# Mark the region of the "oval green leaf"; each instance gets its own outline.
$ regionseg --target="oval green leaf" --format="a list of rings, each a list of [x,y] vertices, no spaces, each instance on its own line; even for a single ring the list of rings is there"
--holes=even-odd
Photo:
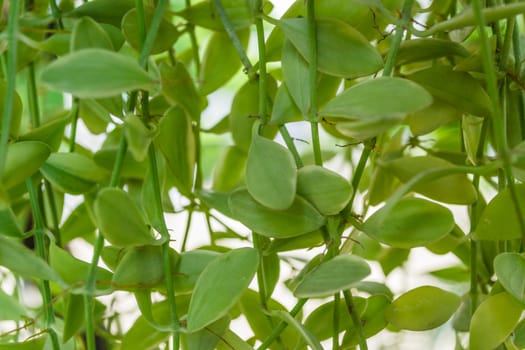
[[[492,350],[498,347],[513,331],[519,320],[523,310],[522,306],[510,295],[506,291],[498,294],[491,296],[481,303],[473,314],[470,325],[470,333],[469,350]]]
[[[417,331],[422,331],[436,328],[446,322],[452,316],[459,306],[461,301],[460,297],[453,293],[431,286],[423,286],[411,290],[397,298],[387,309],[385,315],[386,320],[398,328],[403,329]]]
[[[498,280],[507,291],[515,298],[525,304],[525,259],[521,254],[515,253],[500,253],[494,260],[494,269]]]
[[[144,220],[142,214],[128,193],[118,188],[104,188],[98,194],[95,200],[93,208],[95,216],[98,226],[106,240],[108,240],[111,244],[122,247],[138,246],[157,243],[156,242]]]
[[[74,194],[80,194],[90,191],[104,176],[104,172],[97,165],[94,160],[82,154],[76,153],[52,153],[42,166],[41,171],[44,177],[63,192]]]
[[[273,141],[257,135],[252,138],[252,143],[248,155],[246,169],[246,182],[248,191],[254,199],[263,205],[271,209],[278,210],[283,210],[289,208],[293,203],[295,196],[297,180],[297,171],[293,157],[287,148]]]
[[[51,152],[49,147],[44,143],[37,141],[22,141],[11,144],[7,146],[7,155],[5,163],[4,170],[0,183],[7,189],[19,184],[23,182],[37,171],[49,156]]]
[[[310,202],[324,215],[335,215],[345,208],[349,201],[353,192],[352,187],[348,181],[338,174],[323,167],[311,165],[303,167],[298,171],[297,186],[297,193],[302,196]]]
[[[177,272],[173,278],[174,288],[179,293],[187,293],[192,291],[198,278],[207,265],[219,256],[217,252],[202,250],[194,250],[190,251],[184,252],[180,255],[180,261],[178,265]]]
[[[466,174],[453,174],[434,180],[417,184],[413,188],[414,191],[441,202],[452,204],[471,204],[477,200],[477,192]],[[440,158],[429,156],[418,156],[416,157],[403,157],[384,163],[385,167],[403,182],[407,182],[413,177],[426,171],[441,168],[453,168],[454,165]]]
[[[232,193],[229,198],[228,203],[234,218],[238,220],[249,228],[256,232],[269,237],[280,238],[292,237],[302,235],[316,230],[325,224],[325,219],[314,207],[301,197],[296,196],[292,204],[288,209],[282,210],[272,210],[260,204],[243,188]]]
[[[420,110],[430,105],[433,100],[431,95],[421,86],[406,79],[394,77],[383,77],[367,80],[351,87],[327,103],[320,113],[325,116],[338,117],[348,119],[354,119],[380,117],[394,117],[403,118],[406,114]]]
[[[520,239],[522,235],[518,217],[514,206],[514,202],[508,188],[507,188],[497,194],[484,209],[475,230],[475,238],[479,240],[505,240]],[[521,210],[521,216],[525,218],[525,184],[517,184],[515,189]]]
[[[90,17],[83,17],[74,24],[71,36],[70,51],[75,51],[88,48],[97,48],[109,50],[114,50],[113,45],[109,36],[102,26]]]
[[[324,297],[350,288],[355,283],[361,280],[369,275],[371,271],[369,266],[363,259],[356,256],[344,254],[345,255],[339,255],[327,261],[322,263],[311,271],[307,273],[294,290],[294,295],[299,298]]]
[[[210,263],[203,271],[198,279],[190,302],[187,319],[187,328],[190,333],[201,329],[225,315],[228,311],[240,298],[252,280],[257,270],[259,261],[259,256],[256,249],[250,248],[239,248],[231,251],[220,256]]]
[[[454,219],[451,212],[448,209],[430,201],[418,198],[404,198],[392,206],[385,206],[373,214],[362,226],[362,231],[373,238],[381,242],[397,248],[410,248],[428,245],[441,239],[449,233],[454,227]]]
[[[466,57],[470,55],[469,51],[459,43],[449,40],[433,38],[422,38],[420,39],[406,40],[402,41],[398,52],[396,56],[396,65],[402,65],[414,62],[437,59],[443,57],[455,56]]]
[[[340,20],[333,18],[317,19],[317,36],[318,70],[324,73],[345,78],[354,78],[360,76],[368,75],[378,71],[383,65],[383,61],[380,55],[374,47],[370,45],[365,37],[350,25]],[[279,26],[283,31],[288,39],[292,42],[304,59],[309,60],[309,53],[308,26],[306,18],[296,18],[292,19],[283,19],[279,21]]]
[[[132,58],[108,50],[94,48],[80,50],[61,57],[44,68],[41,75],[41,81],[51,89],[72,94],[80,98],[98,98],[115,96],[127,91],[139,89],[148,90],[154,89],[157,85],[154,79]]]

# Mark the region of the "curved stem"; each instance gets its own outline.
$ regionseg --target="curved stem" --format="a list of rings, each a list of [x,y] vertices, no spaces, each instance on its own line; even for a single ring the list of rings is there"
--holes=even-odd
[[[294,158],[297,168],[299,168],[303,167],[303,163],[298,151],[294,144],[293,139],[290,135],[285,125],[281,125],[280,127],[279,125],[279,131],[288,148],[292,154]]]
[[[62,21],[60,10],[58,6],[57,5],[56,0],[50,0],[50,5],[52,14],[57,23],[57,28],[59,29],[63,29],[64,27]]]
[[[368,350],[368,348],[365,335],[364,335],[361,322],[356,312],[355,307],[353,303],[353,298],[351,292],[348,290],[343,291],[344,298],[347,306],[348,311],[350,315],[355,328],[356,328],[359,338],[360,350]]]
[[[78,97],[73,99],[73,104],[71,112],[73,119],[72,117],[71,126],[70,141],[69,148],[69,152],[73,152],[75,151],[76,143],[77,129],[79,114],[79,109],[80,109]]]

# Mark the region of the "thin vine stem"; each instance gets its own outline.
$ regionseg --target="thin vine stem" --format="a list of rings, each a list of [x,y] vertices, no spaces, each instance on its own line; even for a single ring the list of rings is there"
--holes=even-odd
[[[356,312],[355,306],[353,302],[353,296],[349,290],[345,290],[343,293],[344,297],[347,307],[348,312],[350,315],[357,332],[359,338],[359,342],[360,350],[368,350],[368,347],[365,335],[364,334],[361,322],[359,316]]]
[[[0,137],[0,178],[2,178],[4,170],[7,153],[7,144],[8,144],[13,111],[16,85],[17,44],[18,22],[18,11],[19,1],[10,1],[7,26],[7,64],[6,85],[7,85],[3,115]]]
[[[76,142],[77,130],[79,115],[80,106],[79,105],[80,103],[78,98],[74,98],[71,113],[72,117],[71,126],[70,139],[69,148],[69,152],[74,152],[76,147]]]
[[[244,48],[241,43],[231,22],[222,4],[221,0],[213,0],[213,3],[217,9],[217,13],[223,25],[225,30],[238,54],[246,72],[247,72],[250,77],[253,67],[248,57]]]
[[[193,23],[191,21],[191,16],[186,24],[187,31],[189,35],[192,48],[193,58],[195,66],[196,74],[197,77],[200,77],[201,65],[199,54],[199,47],[197,39],[195,32],[195,27]],[[185,0],[185,7],[187,11],[191,6],[191,0]]]
[[[63,25],[61,13],[56,1],[57,0],[50,0],[50,4],[51,12],[53,17],[56,21],[58,29],[63,29],[64,27]]]
[[[299,168],[303,167],[303,163],[299,153],[294,143],[293,139],[290,135],[288,130],[284,124],[280,126],[279,127],[279,131],[287,147],[290,151],[291,152],[296,164],[297,168]]]
[[[523,244],[525,245],[525,221],[523,217],[515,186],[509,149],[506,140],[506,135],[502,111],[500,107],[500,100],[496,73],[494,63],[494,59],[492,54],[488,36],[485,30],[485,17],[480,0],[472,0],[472,7],[478,29],[480,39],[482,59],[487,87],[487,91],[491,101],[491,118],[498,155],[502,158],[503,168],[506,178],[511,198],[521,231]]]
[[[34,222],[34,228],[35,244],[37,253],[43,260],[47,260],[45,249],[44,236],[45,224],[44,226],[43,218],[39,203],[38,196],[32,177],[31,177],[26,180],[26,185],[29,195]],[[54,310],[52,302],[52,297],[49,282],[48,280],[43,280],[42,283],[43,305],[45,312],[45,317],[47,330],[51,338],[53,350],[60,350],[60,345],[56,331],[54,329],[55,318],[54,317]]]
[[[155,5],[155,10],[149,26],[148,30],[141,48],[141,52],[139,58],[139,63],[142,67],[146,67],[148,58],[150,54],[161,23],[163,14],[168,4],[168,0],[159,0],[156,6]]]

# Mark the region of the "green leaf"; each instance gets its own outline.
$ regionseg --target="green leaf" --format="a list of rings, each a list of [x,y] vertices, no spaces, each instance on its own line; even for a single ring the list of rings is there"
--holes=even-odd
[[[436,66],[419,71],[408,76],[409,79],[414,81],[423,87],[435,97],[465,112],[481,117],[487,117],[490,115],[491,107],[490,99],[478,80],[477,80],[467,73],[454,71],[448,66],[434,65]]]
[[[469,350],[490,350],[494,349],[506,339],[511,334],[518,322],[522,313],[523,309],[515,299],[507,293],[504,292],[491,296],[481,303],[473,314],[470,325],[470,333]]]
[[[468,57],[470,54],[468,50],[460,44],[454,41],[434,38],[423,38],[419,39],[407,40],[402,41],[398,52],[396,56],[396,65],[403,65],[414,62],[431,60],[443,57],[449,57],[453,56]]]
[[[345,78],[354,78],[360,76],[368,75],[377,72],[383,65],[382,58],[375,48],[371,46],[363,35],[346,23],[340,20],[333,18],[317,19],[317,36],[318,70],[326,74],[338,76]],[[279,26],[284,32],[286,36],[293,44],[307,62],[309,59],[309,53],[308,27],[306,18],[298,18],[294,19],[283,19],[279,21]]]
[[[79,18],[85,16],[93,18],[97,23],[106,23],[111,24],[117,27],[120,27],[121,21],[124,14],[134,7],[135,3],[133,0],[95,0],[84,3],[80,6],[73,9],[73,11],[66,13],[66,17],[75,17]]]
[[[443,324],[450,318],[460,305],[460,299],[457,295],[433,286],[423,286],[411,290],[402,295],[391,303],[385,314],[386,320],[398,328],[403,329],[417,331],[422,331],[435,328]]]
[[[494,260],[494,269],[498,280],[507,291],[515,298],[525,304],[525,259],[521,254],[515,253],[500,253]]]
[[[304,326],[321,341],[328,339],[331,337],[334,331],[334,317],[335,301],[329,301],[319,306],[309,314],[304,323]],[[338,327],[338,333],[343,331],[343,330],[351,328],[353,323],[345,303],[344,300],[340,299],[338,307],[339,316]],[[357,315],[361,315],[367,304],[365,299],[358,297],[354,297],[354,311]]]
[[[7,294],[3,289],[0,289],[0,320],[23,321],[24,317],[28,317],[28,311],[21,305],[16,296],[12,296]]]
[[[343,254],[345,255],[339,255],[327,261],[322,263],[311,271],[307,273],[294,290],[294,295],[298,298],[322,297],[330,295],[340,291],[348,289],[355,283],[369,275],[371,271],[369,265],[361,258],[351,255]]]
[[[161,53],[170,49],[179,37],[179,33],[176,27],[169,21],[165,18],[162,18],[159,25],[157,34],[153,42],[153,45],[150,53],[152,55]],[[121,27],[123,33],[126,40],[135,50],[140,51],[143,38],[140,37],[137,12],[136,8],[133,8],[123,17]],[[150,7],[146,7],[144,12],[145,20],[145,28],[150,28],[154,9]]]
[[[62,243],[66,243],[74,239],[74,238],[86,236],[94,232],[96,227],[91,217],[88,212],[85,202],[77,206],[69,215],[64,222],[60,228]]]
[[[250,195],[247,190],[241,189],[234,192],[230,195],[228,203],[234,218],[238,220],[251,229],[256,232],[269,237],[280,238],[292,237],[302,235],[316,230],[325,224],[325,219],[315,208],[306,201],[300,197],[296,196],[291,206],[285,210],[272,210],[260,204],[254,199]]]
[[[49,264],[65,282],[72,286],[82,286],[85,282],[90,268],[90,264],[74,257],[70,253],[52,243],[49,248]],[[110,284],[113,274],[109,271],[100,267],[96,267],[96,279],[97,283],[100,283],[99,288],[102,293],[107,294],[112,292],[112,287]]]
[[[14,94],[12,110],[11,114],[10,131],[9,136],[12,138],[16,138],[18,135],[20,127],[22,115],[23,106],[22,101],[19,94],[15,90]],[[6,103],[7,87],[7,83],[4,81],[0,81],[0,107],[3,112]],[[0,122],[3,122],[4,114],[0,118]],[[0,127],[0,132],[2,132],[1,125]]]
[[[43,350],[45,346],[47,339],[47,335],[43,335],[45,336],[40,336],[21,342],[14,343],[0,344],[0,350]]]
[[[222,214],[231,217],[235,217],[230,209],[229,202],[230,193],[222,192],[216,192],[203,190],[199,190],[195,193],[201,201],[209,208],[215,209]]]
[[[157,86],[155,80],[130,57],[106,50],[93,48],[80,50],[61,57],[51,63],[43,69],[41,76],[42,83],[50,88],[61,92],[70,93],[80,98],[98,98],[115,96],[127,91],[139,89],[152,90]]]
[[[207,44],[202,61],[202,65],[200,73],[200,91],[201,95],[207,95],[223,86],[238,72],[241,67],[241,63],[238,57],[238,53],[233,45],[231,40],[227,34],[223,32],[214,32],[211,36]],[[236,33],[242,46],[247,47],[250,34],[250,30],[244,29]]]
[[[345,208],[349,201],[353,192],[352,187],[348,181],[338,174],[323,167],[311,165],[303,167],[298,171],[297,186],[297,193],[302,196],[310,202],[324,215],[335,215]]]
[[[61,279],[58,275],[44,260],[39,257],[32,251],[20,243],[14,240],[1,235],[0,236],[0,265],[23,277],[61,282]]]
[[[99,228],[105,239],[114,245],[123,247],[138,246],[158,243],[154,238],[144,220],[142,214],[128,193],[118,188],[104,188],[98,194],[95,200],[93,208],[96,220]]]
[[[123,178],[138,179],[142,180],[145,176],[148,166],[148,162],[145,161],[141,162],[136,161],[129,151],[125,154],[121,171],[121,175]],[[113,168],[119,151],[118,147],[109,147],[111,148],[100,149],[93,157],[94,161],[101,167],[111,172]]]
[[[229,191],[234,189],[240,185],[243,181],[245,176],[245,170],[247,159],[246,153],[236,146],[227,146],[218,160],[213,173],[213,190],[218,191]]]
[[[192,129],[191,121],[188,115],[182,108],[175,106],[168,110],[161,121],[159,128],[160,130],[156,140],[158,143],[159,147],[165,158],[170,171],[171,178],[180,192],[185,195],[190,195],[193,184],[194,169],[196,158],[196,141]]]
[[[109,50],[114,50],[113,45],[109,36],[102,26],[90,17],[83,17],[75,23],[71,36],[70,51],[75,51],[90,48],[97,48]]]
[[[330,101],[320,112],[321,115],[341,118],[353,120],[362,118],[393,117],[403,118],[406,114],[420,110],[430,105],[433,100],[431,95],[421,86],[406,79],[394,77],[382,77],[364,81],[353,86],[343,92]]]
[[[23,232],[12,209],[1,200],[0,201],[0,235],[4,235],[13,237],[17,238],[21,238],[23,236]]]
[[[293,157],[287,148],[273,141],[257,135],[254,135],[248,155],[246,169],[246,182],[248,191],[253,198],[263,205],[271,209],[278,210],[283,210],[289,208],[292,204],[295,197],[297,178],[297,171]]]
[[[434,102],[429,106],[416,112],[408,114],[404,121],[410,128],[411,132],[416,136],[423,135],[435,130],[441,126],[460,120],[462,116],[462,112],[450,104],[434,96]]]
[[[190,350],[212,350],[216,349],[217,345],[221,339],[223,335],[229,327],[230,318],[227,314],[226,316],[221,318],[202,329],[194,333],[189,333],[184,336],[185,343],[186,345],[185,349]]]
[[[200,116],[201,108],[203,104],[202,100],[186,67],[182,62],[177,61],[175,65],[169,65],[165,63],[161,63],[159,67],[161,79],[162,93],[166,100],[173,105],[177,104],[185,109],[194,120],[198,120]]]
[[[303,119],[301,112],[298,108],[293,100],[285,83],[283,82],[277,90],[269,123],[271,125],[282,125],[286,123],[292,122],[304,120]]]
[[[181,253],[177,271],[173,278],[174,289],[179,293],[187,293],[192,291],[198,278],[202,272],[211,262],[217,258],[220,254],[216,252],[205,250],[194,250]]]
[[[471,204],[477,200],[477,192],[466,174],[453,174],[434,180],[417,184],[413,188],[414,191],[441,202],[453,204]],[[429,170],[441,168],[453,168],[454,165],[442,159],[431,156],[418,156],[416,157],[403,157],[384,163],[384,166],[403,182],[407,182],[415,176]]]
[[[205,28],[217,31],[222,31],[224,28],[216,9],[214,1],[206,0],[195,4],[177,14],[189,21],[193,24]],[[234,29],[237,30],[247,27],[253,23],[253,19],[246,0],[222,0],[221,3]]]
[[[495,196],[488,204],[483,211],[475,230],[474,235],[477,240],[506,240],[519,239],[522,237],[522,233],[512,197],[508,188],[506,188]],[[521,216],[525,218],[525,184],[515,185],[517,199],[521,209]]]
[[[190,303],[187,319],[187,328],[189,332],[195,332],[205,327],[225,315],[228,311],[240,298],[252,280],[257,270],[259,259],[257,251],[251,248],[240,248],[231,251],[220,256],[210,263],[203,271],[197,281]]]
[[[311,348],[315,350],[324,350],[317,338],[295,318],[287,312],[279,310],[273,310],[266,312],[270,315],[278,317],[283,321],[287,323],[291,327],[297,330],[297,331],[306,342],[309,346]]]
[[[454,228],[454,219],[451,212],[446,208],[432,202],[418,198],[406,198],[401,200],[392,207],[386,206],[376,212],[363,224],[362,231],[373,238],[392,247],[405,248],[410,248],[427,245],[439,240],[448,234]]]
[[[143,246],[131,248],[127,251],[119,262],[115,270],[112,281],[115,286],[120,289],[147,289],[156,287],[164,281],[164,262],[161,246]],[[170,249],[170,257],[172,266],[175,267],[178,257],[173,250]]]
[[[309,69],[308,64],[291,42],[290,40],[285,40],[283,44],[282,55],[282,66],[283,82],[288,89],[290,95],[296,105],[304,116],[308,115],[310,107],[309,76]]]
[[[50,148],[52,152],[57,152],[62,142],[64,135],[65,128],[70,120],[69,115],[61,115],[57,118],[47,122],[32,130],[19,136],[18,141],[39,141],[47,144]]]
[[[151,142],[158,132],[157,127],[151,123],[146,126],[138,116],[134,115],[128,115],[125,120],[125,127],[124,131],[128,144],[128,148],[130,152],[137,161],[143,161],[146,159]]]
[[[236,350],[251,350],[254,348],[251,346],[236,334],[228,329],[222,336],[220,342],[217,347],[218,350],[231,350],[232,348]]]
[[[46,160],[50,154],[50,149],[46,144],[38,141],[22,141],[7,145],[7,155],[4,168],[4,171],[0,181],[4,188],[8,189],[23,182],[37,171]]]
[[[91,158],[79,153],[52,153],[42,166],[41,171],[45,178],[51,182],[55,186],[65,193],[78,194],[84,193],[89,191],[104,177],[104,173]]]

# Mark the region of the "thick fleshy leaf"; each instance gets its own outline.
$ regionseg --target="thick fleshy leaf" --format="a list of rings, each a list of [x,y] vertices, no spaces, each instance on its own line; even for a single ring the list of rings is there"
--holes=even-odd
[[[382,58],[375,48],[370,45],[365,37],[350,25],[340,20],[333,18],[317,19],[318,61],[318,67],[319,71],[331,75],[339,76],[345,78],[352,78],[371,74],[378,71],[382,67],[383,63]],[[296,18],[292,19],[283,19],[279,21],[279,26],[284,32],[286,36],[298,50],[305,60],[309,60],[309,53],[308,27],[306,18]]]
[[[6,343],[0,344],[0,350],[43,350],[45,346],[48,336],[46,335],[35,337],[22,342],[10,343]]]
[[[97,48],[109,50],[114,50],[113,45],[109,36],[102,26],[90,17],[83,17],[76,22],[71,35],[70,51],[75,51],[88,48]]]
[[[179,33],[176,27],[166,18],[162,18],[160,22],[157,34],[153,42],[153,44],[150,54],[158,54],[170,49],[178,38],[179,37]],[[122,31],[126,40],[132,47],[138,51],[141,49],[140,44],[143,40],[140,36],[139,31],[139,27],[137,24],[138,18],[136,9],[132,9],[123,17],[121,27]],[[146,7],[144,15],[145,15],[145,27],[150,28],[153,15],[153,9],[149,7]]]
[[[13,105],[11,115],[10,131],[10,135],[13,139],[17,137],[19,132],[22,114],[22,107],[23,109],[22,101],[19,94],[15,90],[13,101]],[[5,102],[6,104],[7,85],[5,81],[0,81],[0,110],[4,111]],[[0,116],[0,122],[2,122],[4,115]],[[0,126],[0,133],[1,131],[1,123]]]
[[[4,167],[4,171],[2,176],[0,182],[6,189],[14,186],[23,182],[37,171],[46,160],[50,154],[50,148],[44,143],[37,141],[21,141],[7,146],[7,155]]]
[[[162,63],[159,67],[161,77],[162,93],[168,102],[172,104],[177,104],[185,109],[194,120],[198,120],[203,103],[192,79],[185,65],[178,60],[174,66],[173,66]]]
[[[449,40],[430,38],[421,38],[423,39],[404,40],[401,44],[398,52],[396,56],[396,65],[402,65],[414,62],[437,59],[437,58],[455,56],[466,57],[470,55],[469,51],[459,43]]]
[[[88,192],[103,178],[105,174],[97,165],[94,160],[82,154],[76,153],[52,153],[42,166],[41,171],[45,178],[62,191],[66,193],[77,194]]]
[[[34,278],[42,280],[61,281],[59,275],[42,259],[29,249],[20,243],[3,235],[0,235],[0,265],[23,277]]]
[[[238,53],[233,45],[231,40],[227,34],[223,32],[214,32],[211,36],[208,42],[202,61],[202,66],[200,76],[201,83],[200,86],[200,94],[207,95],[227,83],[241,67],[241,62],[238,57]],[[247,46],[250,33],[246,28],[237,32],[237,35],[243,47]]]
[[[19,136],[18,141],[38,141],[43,142],[49,146],[52,152],[58,151],[58,149],[64,137],[64,132],[66,126],[70,120],[69,115],[60,116],[56,119],[49,121],[30,131]]]
[[[282,238],[298,236],[318,229],[325,223],[325,219],[314,207],[301,197],[296,196],[291,206],[285,210],[272,210],[260,204],[249,194],[247,190],[242,189],[234,192],[230,195],[228,203],[234,218],[238,220],[251,229],[256,232],[269,237],[278,238]]]
[[[205,250],[193,250],[191,251],[183,252],[180,256],[177,272],[173,278],[174,288],[179,293],[187,293],[192,291],[198,278],[207,265],[219,256],[219,253]]]
[[[297,180],[297,171],[293,157],[288,149],[273,141],[257,135],[252,138],[252,143],[248,155],[246,169],[246,182],[248,191],[253,198],[263,205],[271,209],[278,210],[283,210],[289,208],[294,200],[295,196]]]
[[[308,115],[310,104],[309,79],[309,69],[308,64],[295,47],[290,40],[285,40],[283,44],[282,61],[283,82],[285,83],[292,98],[295,103],[304,116]]]
[[[135,2],[132,0],[93,0],[85,3],[77,7],[72,11],[66,14],[67,17],[75,17],[80,18],[85,16],[93,18],[95,21],[105,23],[111,24],[120,28],[121,20],[125,13],[135,6]]]
[[[93,209],[98,226],[104,236],[111,244],[123,247],[138,246],[157,243],[156,242],[144,220],[142,214],[128,193],[118,188],[104,188],[99,192],[95,201]]]
[[[432,103],[432,96],[422,87],[406,79],[394,77],[383,77],[367,80],[351,87],[330,101],[320,112],[323,116],[338,117],[348,119],[355,119],[381,117],[397,117],[402,118],[407,114],[420,110],[428,106]]]
[[[23,321],[24,317],[28,317],[28,311],[20,303],[17,297],[9,295],[0,288],[0,320]]]
[[[522,313],[523,308],[512,296],[505,292],[503,292],[489,297],[479,305],[471,319],[470,328],[470,333],[469,350],[493,350],[511,334],[518,322]]]
[[[156,140],[163,154],[166,159],[170,174],[176,186],[180,192],[186,195],[190,193],[192,188],[194,171],[196,146],[190,116],[181,108],[176,106],[171,108],[167,111],[160,124],[160,130]]]
[[[115,287],[121,289],[148,289],[158,286],[164,279],[164,263],[162,250],[160,246],[145,246],[141,247],[135,247],[127,251],[118,264],[115,270],[112,281]],[[173,268],[175,267],[178,257],[173,250],[170,249],[170,257]]]
[[[12,209],[2,201],[0,199],[0,235],[4,235],[8,236],[21,238],[23,236],[23,232]]]
[[[228,146],[223,150],[223,154],[219,158],[213,173],[213,189],[217,191],[229,191],[234,189],[244,182],[246,162],[247,162],[247,155],[239,147],[233,146]]]
[[[158,128],[153,125],[145,125],[143,121],[136,115],[128,115],[125,120],[125,128],[124,130],[128,145],[128,149],[135,159],[140,162],[146,159],[151,142],[158,132]]]
[[[189,332],[194,332],[201,329],[225,315],[228,311],[239,299],[247,288],[254,276],[258,266],[259,256],[256,250],[251,248],[239,248],[231,251],[220,256],[210,263],[203,271],[197,281],[190,303],[187,319],[187,328]]]
[[[379,241],[393,247],[404,248],[409,248],[428,245],[439,240],[448,234],[454,228],[454,219],[451,212],[448,209],[430,201],[418,198],[406,198],[401,200],[392,207],[386,206],[374,213],[363,225],[362,229],[366,234]]]
[[[460,120],[462,115],[462,112],[450,104],[434,96],[434,102],[429,106],[413,113],[408,114],[404,122],[409,126],[412,133],[417,136],[426,134],[436,129],[441,126]]]
[[[194,333],[189,333],[184,336],[183,340],[185,344],[185,349],[190,350],[213,350],[217,348],[217,346],[223,335],[229,327],[230,321],[230,317],[227,315],[212,323],[203,329]]]
[[[316,350],[324,350],[320,342],[315,335],[314,335],[306,328],[305,328],[303,324],[295,318],[289,313],[285,311],[277,310],[273,310],[266,313],[279,318],[288,324],[288,326],[293,327],[298,333],[301,337],[308,345],[311,349]]]
[[[457,295],[433,286],[423,286],[410,290],[392,302],[386,311],[385,317],[388,322],[401,329],[417,331],[422,331],[435,328],[443,324],[452,316],[459,306],[461,300]]]
[[[369,275],[371,271],[369,265],[362,259],[356,256],[344,254],[346,255],[339,255],[327,261],[322,263],[304,276],[304,277],[299,283],[294,291],[294,295],[299,298],[324,297],[349,288],[355,283]]]
[[[334,330],[334,311],[335,305],[334,300],[321,305],[309,314],[304,323],[305,327],[321,341],[325,340],[331,337]],[[339,332],[352,327],[352,321],[344,300],[340,299],[338,307],[339,313],[339,320],[338,322]],[[353,311],[360,315],[366,307],[366,300],[359,297],[353,297],[354,307],[355,307]]]
[[[509,293],[518,300],[525,304],[525,258],[523,255],[516,253],[500,253],[494,260],[494,269],[499,281],[507,291]]]
[[[340,212],[348,203],[353,192],[352,187],[348,181],[338,174],[323,167],[311,165],[303,167],[298,171],[297,186],[297,193],[302,196],[310,202],[324,215],[334,215]]]
[[[522,234],[514,204],[508,187],[495,196],[488,204],[483,211],[475,230],[475,238],[479,240],[509,240],[522,238]],[[517,195],[517,199],[520,205],[522,218],[525,218],[525,184],[517,184],[515,188]]]
[[[177,14],[198,26],[217,31],[218,30],[224,30],[224,27],[217,12],[214,1],[206,0],[195,4],[181,12]],[[252,15],[248,6],[248,2],[245,0],[223,0],[221,2],[228,17],[229,18],[234,29],[238,30],[249,26],[253,21]]]
[[[138,89],[151,90],[158,86],[153,77],[148,74],[133,58],[107,50],[94,48],[80,50],[61,57],[51,63],[42,71],[41,78],[42,83],[54,90],[69,93],[81,98],[98,98],[115,96],[127,91]]]
[[[66,243],[70,241],[75,238],[80,237],[87,236],[95,231],[96,227],[91,216],[89,215],[86,203],[82,203],[75,208],[69,215],[65,220],[60,228],[62,243]]]
[[[276,93],[270,120],[269,123],[271,125],[282,125],[286,123],[299,121],[303,120],[301,112],[293,100],[288,88],[284,82],[279,87]]]
[[[441,202],[453,204],[471,204],[477,200],[477,192],[466,174],[452,174],[454,175],[445,176],[438,179],[418,184],[414,186],[413,190],[428,197]],[[415,157],[403,157],[384,163],[384,166],[403,182],[407,182],[413,177],[423,172],[434,169],[443,168],[454,167],[452,164],[440,158],[429,156],[419,156]]]
[[[454,71],[449,66],[443,66],[437,65],[420,71],[419,71],[408,76],[409,79],[414,81],[423,87],[434,96],[465,112],[481,117],[486,117],[490,115],[491,106],[489,97],[481,85],[480,82],[467,73]]]

